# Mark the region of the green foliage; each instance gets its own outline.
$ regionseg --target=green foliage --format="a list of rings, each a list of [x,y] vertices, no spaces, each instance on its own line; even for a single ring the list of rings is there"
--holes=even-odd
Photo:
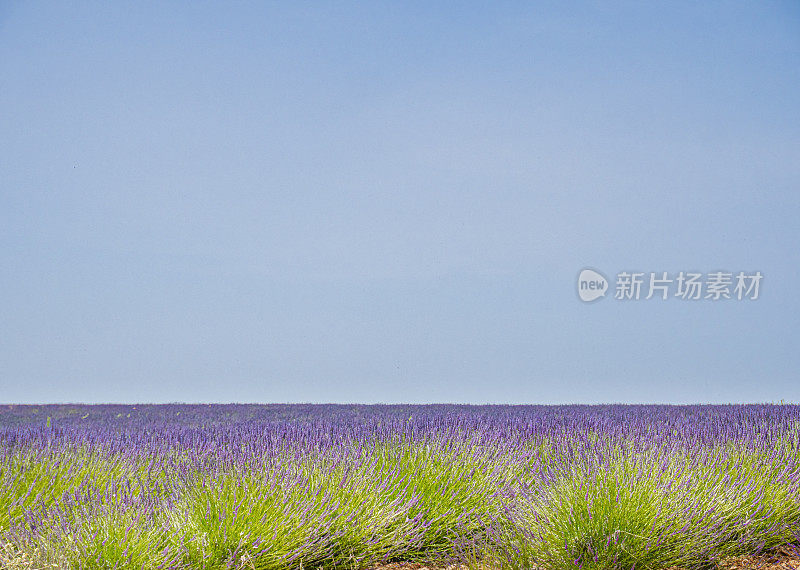
[[[642,446],[633,441],[594,434],[559,446],[551,440],[531,441],[512,449],[474,443],[454,444],[399,436],[396,441],[361,444],[349,449],[300,456],[289,454],[251,465],[230,464],[223,469],[207,469],[178,451],[155,458],[120,456],[86,448],[7,452],[0,457],[0,546],[36,568],[222,568],[283,569],[303,567],[360,568],[388,560],[430,561],[482,559],[500,567],[565,569],[654,569],[674,565],[701,568],[717,557],[736,555],[788,543],[800,533],[800,502],[797,475],[786,468],[788,459],[798,459],[798,425],[772,436],[773,449],[732,443],[705,448]]]

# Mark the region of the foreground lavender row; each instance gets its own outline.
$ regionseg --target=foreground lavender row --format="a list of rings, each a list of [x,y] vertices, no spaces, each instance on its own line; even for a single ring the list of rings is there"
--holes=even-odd
[[[314,567],[361,568],[392,560],[456,560],[496,567],[623,568],[701,567],[717,558],[794,543],[800,538],[800,406],[568,406],[564,407],[220,405],[110,406],[4,406],[0,411],[0,564],[12,568],[287,568]]]

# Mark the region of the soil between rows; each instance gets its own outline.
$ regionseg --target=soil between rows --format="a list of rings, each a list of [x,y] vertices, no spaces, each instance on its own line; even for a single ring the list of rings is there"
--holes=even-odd
[[[800,570],[800,552],[795,548],[789,549],[785,548],[766,554],[756,556],[748,555],[724,559],[712,568],[715,570]],[[422,563],[413,563],[400,562],[374,566],[368,570],[475,570],[474,567],[459,564],[449,565],[437,565]],[[685,568],[674,566],[662,570],[686,570]],[[480,568],[478,570],[492,570],[492,567]]]

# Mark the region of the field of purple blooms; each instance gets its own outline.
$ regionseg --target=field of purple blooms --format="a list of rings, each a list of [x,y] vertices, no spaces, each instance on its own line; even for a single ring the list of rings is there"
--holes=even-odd
[[[800,537],[800,406],[776,405],[716,406],[204,405],[5,405],[0,408],[0,566],[8,568],[365,568],[393,561],[457,562],[495,568],[608,569],[706,568],[716,560],[796,543]]]

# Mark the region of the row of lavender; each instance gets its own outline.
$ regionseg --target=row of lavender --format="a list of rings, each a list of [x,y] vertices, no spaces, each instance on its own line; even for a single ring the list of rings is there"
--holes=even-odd
[[[281,568],[318,566],[359,568],[394,559],[478,561],[507,567],[657,568],[672,564],[701,565],[712,559],[797,542],[800,531],[800,407],[794,406],[367,406],[250,405],[76,406],[5,406],[0,411],[0,560],[8,566],[94,568]]]

